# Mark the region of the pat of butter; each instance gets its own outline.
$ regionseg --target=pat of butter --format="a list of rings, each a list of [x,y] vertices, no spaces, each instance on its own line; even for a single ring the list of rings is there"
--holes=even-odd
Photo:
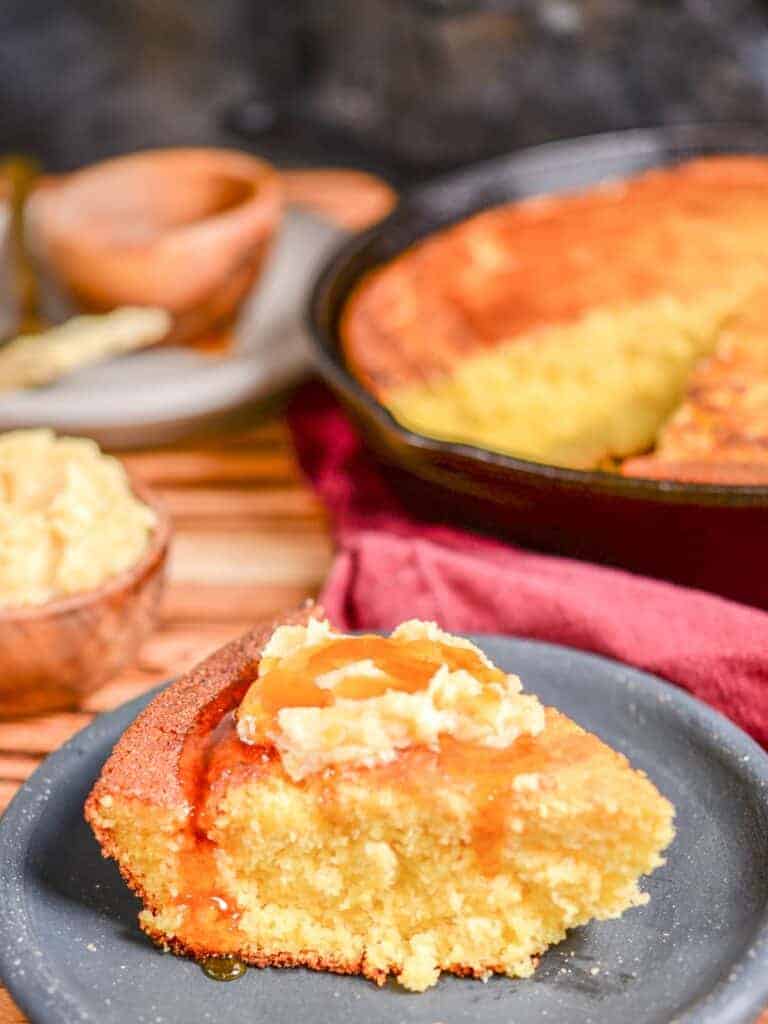
[[[368,767],[393,761],[400,750],[420,746],[439,751],[441,737],[449,736],[458,741],[493,748],[508,748],[521,734],[537,735],[544,727],[544,710],[535,696],[522,694],[518,677],[504,674],[494,681],[480,680],[464,668],[453,670],[442,664],[424,688],[413,693],[390,689],[380,695],[359,699],[339,697],[325,707],[285,707],[279,710],[268,736],[279,752],[286,772],[294,781],[330,767]],[[332,632],[327,622],[314,622],[305,627],[280,627],[266,645],[259,674],[266,675],[284,659],[305,647],[320,646],[341,635]],[[400,625],[391,635],[392,641],[404,643],[421,639],[473,651],[484,666],[494,667],[481,651],[465,639],[442,632],[434,623],[424,623],[414,620]],[[331,691],[350,676],[375,678],[387,675],[370,659],[361,659],[318,676],[314,684]],[[258,727],[246,714],[238,717],[238,733],[243,741],[252,743]]]

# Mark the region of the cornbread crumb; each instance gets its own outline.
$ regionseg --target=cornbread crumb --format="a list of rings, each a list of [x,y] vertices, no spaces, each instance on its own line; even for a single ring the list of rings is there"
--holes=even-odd
[[[721,333],[713,354],[699,362],[687,381],[684,398],[660,430],[653,453],[626,461],[621,470],[626,475],[669,477],[703,482],[760,484],[768,481],[768,289],[762,289],[737,311]]]

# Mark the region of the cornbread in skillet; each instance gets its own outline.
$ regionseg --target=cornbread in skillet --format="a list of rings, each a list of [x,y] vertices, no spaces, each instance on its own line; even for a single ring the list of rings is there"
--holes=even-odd
[[[713,355],[701,361],[690,376],[683,401],[662,427],[652,454],[624,461],[622,471],[625,475],[680,479],[695,482],[731,484],[768,484],[768,291],[759,291],[722,333]]]
[[[662,862],[661,853],[673,837],[673,809],[642,772],[632,770],[625,758],[552,708],[544,707],[468,642],[442,633],[433,623],[405,622],[389,637],[340,635],[309,613],[252,633],[221,651],[155,699],[120,740],[87,802],[86,814],[106,855],[115,857],[126,880],[145,902],[140,924],[158,943],[194,957],[229,954],[255,965],[299,966],[365,975],[381,984],[392,973],[409,989],[420,991],[435,983],[441,971],[484,978],[496,971],[520,977],[532,974],[539,956],[576,924],[615,916],[646,901],[637,881]]]
[[[342,312],[341,335],[347,361],[360,380],[403,424],[429,436],[465,442],[543,462],[579,468],[593,468],[652,450],[659,432],[684,399],[691,374],[716,350],[723,333],[768,279],[768,250],[763,243],[768,215],[768,160],[744,156],[703,159],[574,195],[532,200],[491,209],[432,235],[362,279]],[[749,356],[744,365],[750,374],[765,372]]]

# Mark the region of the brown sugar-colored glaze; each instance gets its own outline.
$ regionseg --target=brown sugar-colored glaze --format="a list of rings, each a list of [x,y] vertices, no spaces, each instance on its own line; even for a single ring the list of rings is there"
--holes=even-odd
[[[374,778],[382,783],[396,779],[413,793],[413,799],[428,803],[430,789],[447,781],[472,787],[476,804],[472,826],[472,844],[481,870],[490,877],[500,870],[503,849],[519,795],[515,790],[515,779],[531,771],[537,775],[539,785],[545,788],[553,784],[549,777],[565,767],[572,769],[589,763],[595,756],[603,770],[606,766],[605,756],[625,762],[622,756],[606,749],[596,737],[586,732],[553,708],[545,708],[546,728],[539,736],[523,735],[507,748],[492,748],[458,741],[448,736],[442,737],[439,751],[414,748],[403,753],[396,761],[375,770]]]
[[[147,488],[132,482],[133,492],[155,511],[156,524],[147,548],[137,563],[97,588],[40,605],[1,608],[0,613],[0,717],[31,715],[74,706],[132,660],[143,641],[154,628],[158,618],[171,532],[170,517],[162,504]]]
[[[192,907],[193,923],[184,940],[148,931],[160,943],[181,954],[203,960],[212,955],[220,956],[237,947],[239,909],[221,884],[213,858],[213,847],[206,835],[206,807],[221,785],[237,772],[257,772],[277,763],[275,751],[243,744],[235,732],[231,714],[256,676],[260,655],[266,641],[278,625],[302,624],[323,612],[314,605],[258,627],[215,652],[198,667],[160,694],[142,713],[120,739],[86,802],[85,814],[94,829],[105,856],[117,856],[112,836],[98,825],[99,806],[103,798],[125,798],[167,810],[189,810],[180,859],[180,884],[178,900]],[[308,951],[299,959],[288,954],[239,956],[253,966],[303,966],[349,974],[362,973],[383,983],[384,975],[367,967],[364,961],[353,963],[314,956]],[[121,865],[126,882],[142,897],[142,885]]]
[[[274,627],[274,623],[228,645],[155,700],[134,723],[117,746],[88,802],[93,803],[104,793],[119,794],[167,806],[189,806],[190,817],[181,858],[178,904],[191,908],[184,934],[199,936],[198,947],[225,954],[239,950],[238,906],[222,886],[208,834],[214,823],[218,799],[225,787],[275,772],[283,773],[279,757],[268,737],[260,744],[246,744],[239,739],[231,710],[247,710],[246,690],[255,682],[261,648]],[[393,763],[371,768],[343,769],[348,778],[362,772],[371,785],[396,781],[410,790],[414,799],[429,802],[431,787],[448,778],[473,787],[479,805],[472,834],[479,863],[490,876],[497,870],[511,804],[515,797],[513,781],[530,766],[545,777],[548,770],[590,759],[601,744],[553,710],[547,709],[547,738],[524,736],[506,749],[493,749],[444,737],[439,752],[416,747],[401,752]],[[280,707],[321,706],[330,693],[307,682],[306,674],[318,674],[367,657],[391,675],[386,681],[360,678],[358,687],[337,696],[364,699],[393,688],[413,692],[424,688],[442,661],[453,669],[464,668],[487,679],[504,678],[501,671],[486,665],[475,652],[427,640],[399,644],[376,635],[334,640],[317,650],[308,650],[292,657],[293,673],[276,669],[254,686],[263,709],[276,713]],[[322,805],[333,818],[335,771],[308,782],[323,789]],[[282,624],[306,621],[310,611],[286,618]]]
[[[475,651],[424,638],[406,641],[397,641],[374,635],[333,639],[317,650],[307,649],[291,656],[287,666],[280,665],[274,668],[247,693],[238,710],[238,715],[252,715],[263,720],[259,736],[264,742],[281,709],[291,707],[322,707],[333,703],[337,698],[364,699],[380,696],[389,690],[414,693],[425,688],[443,663],[452,671],[464,669],[483,681],[502,680],[506,677],[501,670],[487,665]],[[317,677],[352,663],[371,659],[386,675],[374,679],[363,674],[347,676],[331,690],[316,684]]]

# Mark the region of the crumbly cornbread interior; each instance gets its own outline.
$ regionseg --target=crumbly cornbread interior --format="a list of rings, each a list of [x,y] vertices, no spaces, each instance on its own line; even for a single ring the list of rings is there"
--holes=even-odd
[[[744,287],[725,292],[716,291],[689,305],[669,295],[620,310],[595,310],[573,325],[544,329],[461,361],[449,375],[392,391],[385,400],[396,418],[413,430],[447,440],[460,441],[556,465],[577,468],[594,468],[607,459],[621,459],[651,448],[662,427],[683,400],[690,375],[700,361],[715,349],[724,326],[744,298]]]
[[[671,475],[708,482],[756,484],[768,482],[768,292],[762,290],[722,329],[713,355],[699,361],[688,379],[683,400],[661,427],[652,453],[625,461],[622,467],[623,474],[662,477]]]
[[[351,367],[402,424],[430,437],[468,443],[532,460],[581,469],[606,467],[658,448],[658,464],[628,463],[627,473],[658,475],[678,462],[753,464],[768,469],[768,418],[763,401],[759,422],[742,405],[729,414],[713,411],[698,377],[711,355],[726,374],[738,363],[741,381],[753,380],[764,396],[768,380],[764,355],[768,342],[768,258],[761,239],[768,212],[768,161],[758,157],[703,159],[576,195],[518,203],[486,211],[432,236],[366,276],[352,294],[342,317],[342,340]],[[673,457],[668,442],[678,423],[701,408],[708,427],[687,431],[695,456]],[[736,347],[730,339],[743,317],[751,322]],[[737,430],[741,445],[724,443]]]
[[[379,638],[355,637],[359,648],[351,658],[348,640],[318,628],[294,627],[285,657],[273,656],[287,637],[279,637],[238,709],[237,724],[228,710],[203,745],[196,739],[186,751],[199,767],[189,804],[160,807],[106,782],[96,785],[87,813],[100,841],[144,900],[141,926],[161,944],[191,955],[228,954],[258,965],[298,965],[364,975],[381,983],[393,973],[408,990],[421,991],[435,983],[442,970],[486,979],[494,971],[521,978],[532,973],[541,954],[577,924],[613,917],[646,901],[638,880],[663,862],[661,854],[673,837],[673,809],[643,773],[632,770],[626,759],[554,709],[544,708],[472,647],[425,624],[410,624],[385,647]],[[467,742],[455,706],[442,721],[449,729],[424,743],[421,731],[430,711],[417,702],[399,705],[394,728],[386,705],[385,726],[399,742],[367,749],[349,714],[344,726],[357,741],[356,755],[339,762],[294,761],[289,774],[276,744],[281,710],[312,707],[326,712],[356,701],[361,707],[387,694],[370,672],[335,676],[348,695],[318,695],[332,646],[343,642],[350,665],[369,660],[387,672],[433,675],[442,668],[465,673],[481,684],[472,742]],[[281,700],[265,685],[282,664]],[[402,698],[418,698],[422,690],[400,677]],[[311,751],[333,749],[322,727]],[[286,668],[301,663],[303,675],[291,683]],[[319,658],[324,672],[314,675],[306,657]],[[357,678],[357,697],[348,696],[352,678]],[[408,745],[407,733],[415,728],[419,741]],[[339,727],[332,714],[324,725]]]

